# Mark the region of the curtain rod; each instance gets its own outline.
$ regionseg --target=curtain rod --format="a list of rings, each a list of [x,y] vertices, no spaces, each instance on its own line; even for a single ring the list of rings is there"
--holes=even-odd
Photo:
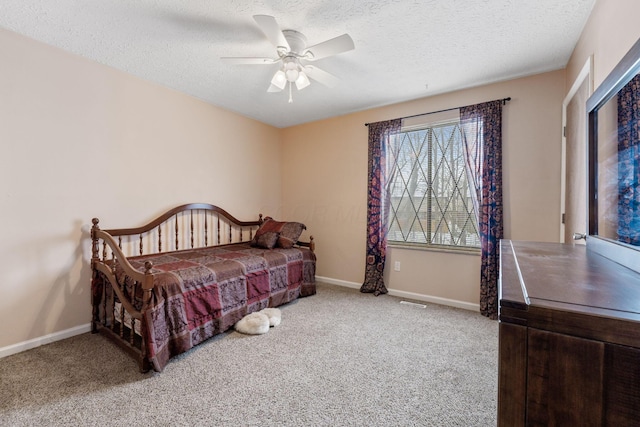
[[[408,116],[396,118],[395,120],[400,119],[405,119],[417,117],[425,115],[434,114],[442,112],[450,111],[461,108],[462,107],[451,107],[453,108],[449,108],[430,112],[426,113],[422,113]],[[502,104],[505,105],[507,101],[511,101],[511,97],[505,97],[507,98],[498,99],[498,101],[502,101]],[[367,126],[371,123],[365,123],[365,126]],[[490,102],[492,101],[488,101],[486,102]]]

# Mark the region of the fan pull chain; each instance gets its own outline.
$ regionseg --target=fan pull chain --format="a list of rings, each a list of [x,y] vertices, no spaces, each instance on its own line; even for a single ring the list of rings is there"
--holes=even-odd
[[[289,81],[289,98],[288,103],[292,103],[293,102],[292,95],[292,82]]]

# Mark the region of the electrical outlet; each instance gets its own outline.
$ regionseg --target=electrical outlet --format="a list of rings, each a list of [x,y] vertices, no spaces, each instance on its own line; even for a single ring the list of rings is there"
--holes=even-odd
[[[394,268],[395,271],[400,271],[401,264],[400,261],[395,261]]]

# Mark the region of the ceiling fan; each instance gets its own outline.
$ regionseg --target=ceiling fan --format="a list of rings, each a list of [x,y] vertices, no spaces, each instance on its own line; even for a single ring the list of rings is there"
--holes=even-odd
[[[275,18],[267,15],[253,15],[254,19],[267,38],[276,48],[277,57],[221,57],[223,61],[232,64],[246,64],[269,65],[278,63],[279,67],[272,80],[267,92],[278,92],[284,90],[289,83],[289,102],[292,103],[292,85],[295,84],[297,89],[301,90],[310,85],[309,78],[329,87],[334,87],[338,81],[337,77],[315,66],[307,63],[354,49],[354,42],[348,34],[344,34],[309,47],[306,46],[307,40],[303,34],[294,30],[281,30]]]

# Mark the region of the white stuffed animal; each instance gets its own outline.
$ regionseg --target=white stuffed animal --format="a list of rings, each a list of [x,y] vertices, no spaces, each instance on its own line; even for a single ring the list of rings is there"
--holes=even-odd
[[[249,314],[245,316],[239,321],[235,325],[235,330],[241,333],[246,334],[252,335],[263,334],[269,331],[270,325],[268,316],[263,313],[258,312],[254,312]]]
[[[281,312],[279,309],[275,308],[266,308],[262,310],[261,309],[260,313],[266,314],[269,319],[269,324],[274,327],[279,325],[281,322]]]
[[[252,335],[263,334],[269,331],[270,326],[278,326],[281,322],[281,311],[276,308],[266,308],[260,311],[248,314],[235,324],[235,330],[241,333]]]

